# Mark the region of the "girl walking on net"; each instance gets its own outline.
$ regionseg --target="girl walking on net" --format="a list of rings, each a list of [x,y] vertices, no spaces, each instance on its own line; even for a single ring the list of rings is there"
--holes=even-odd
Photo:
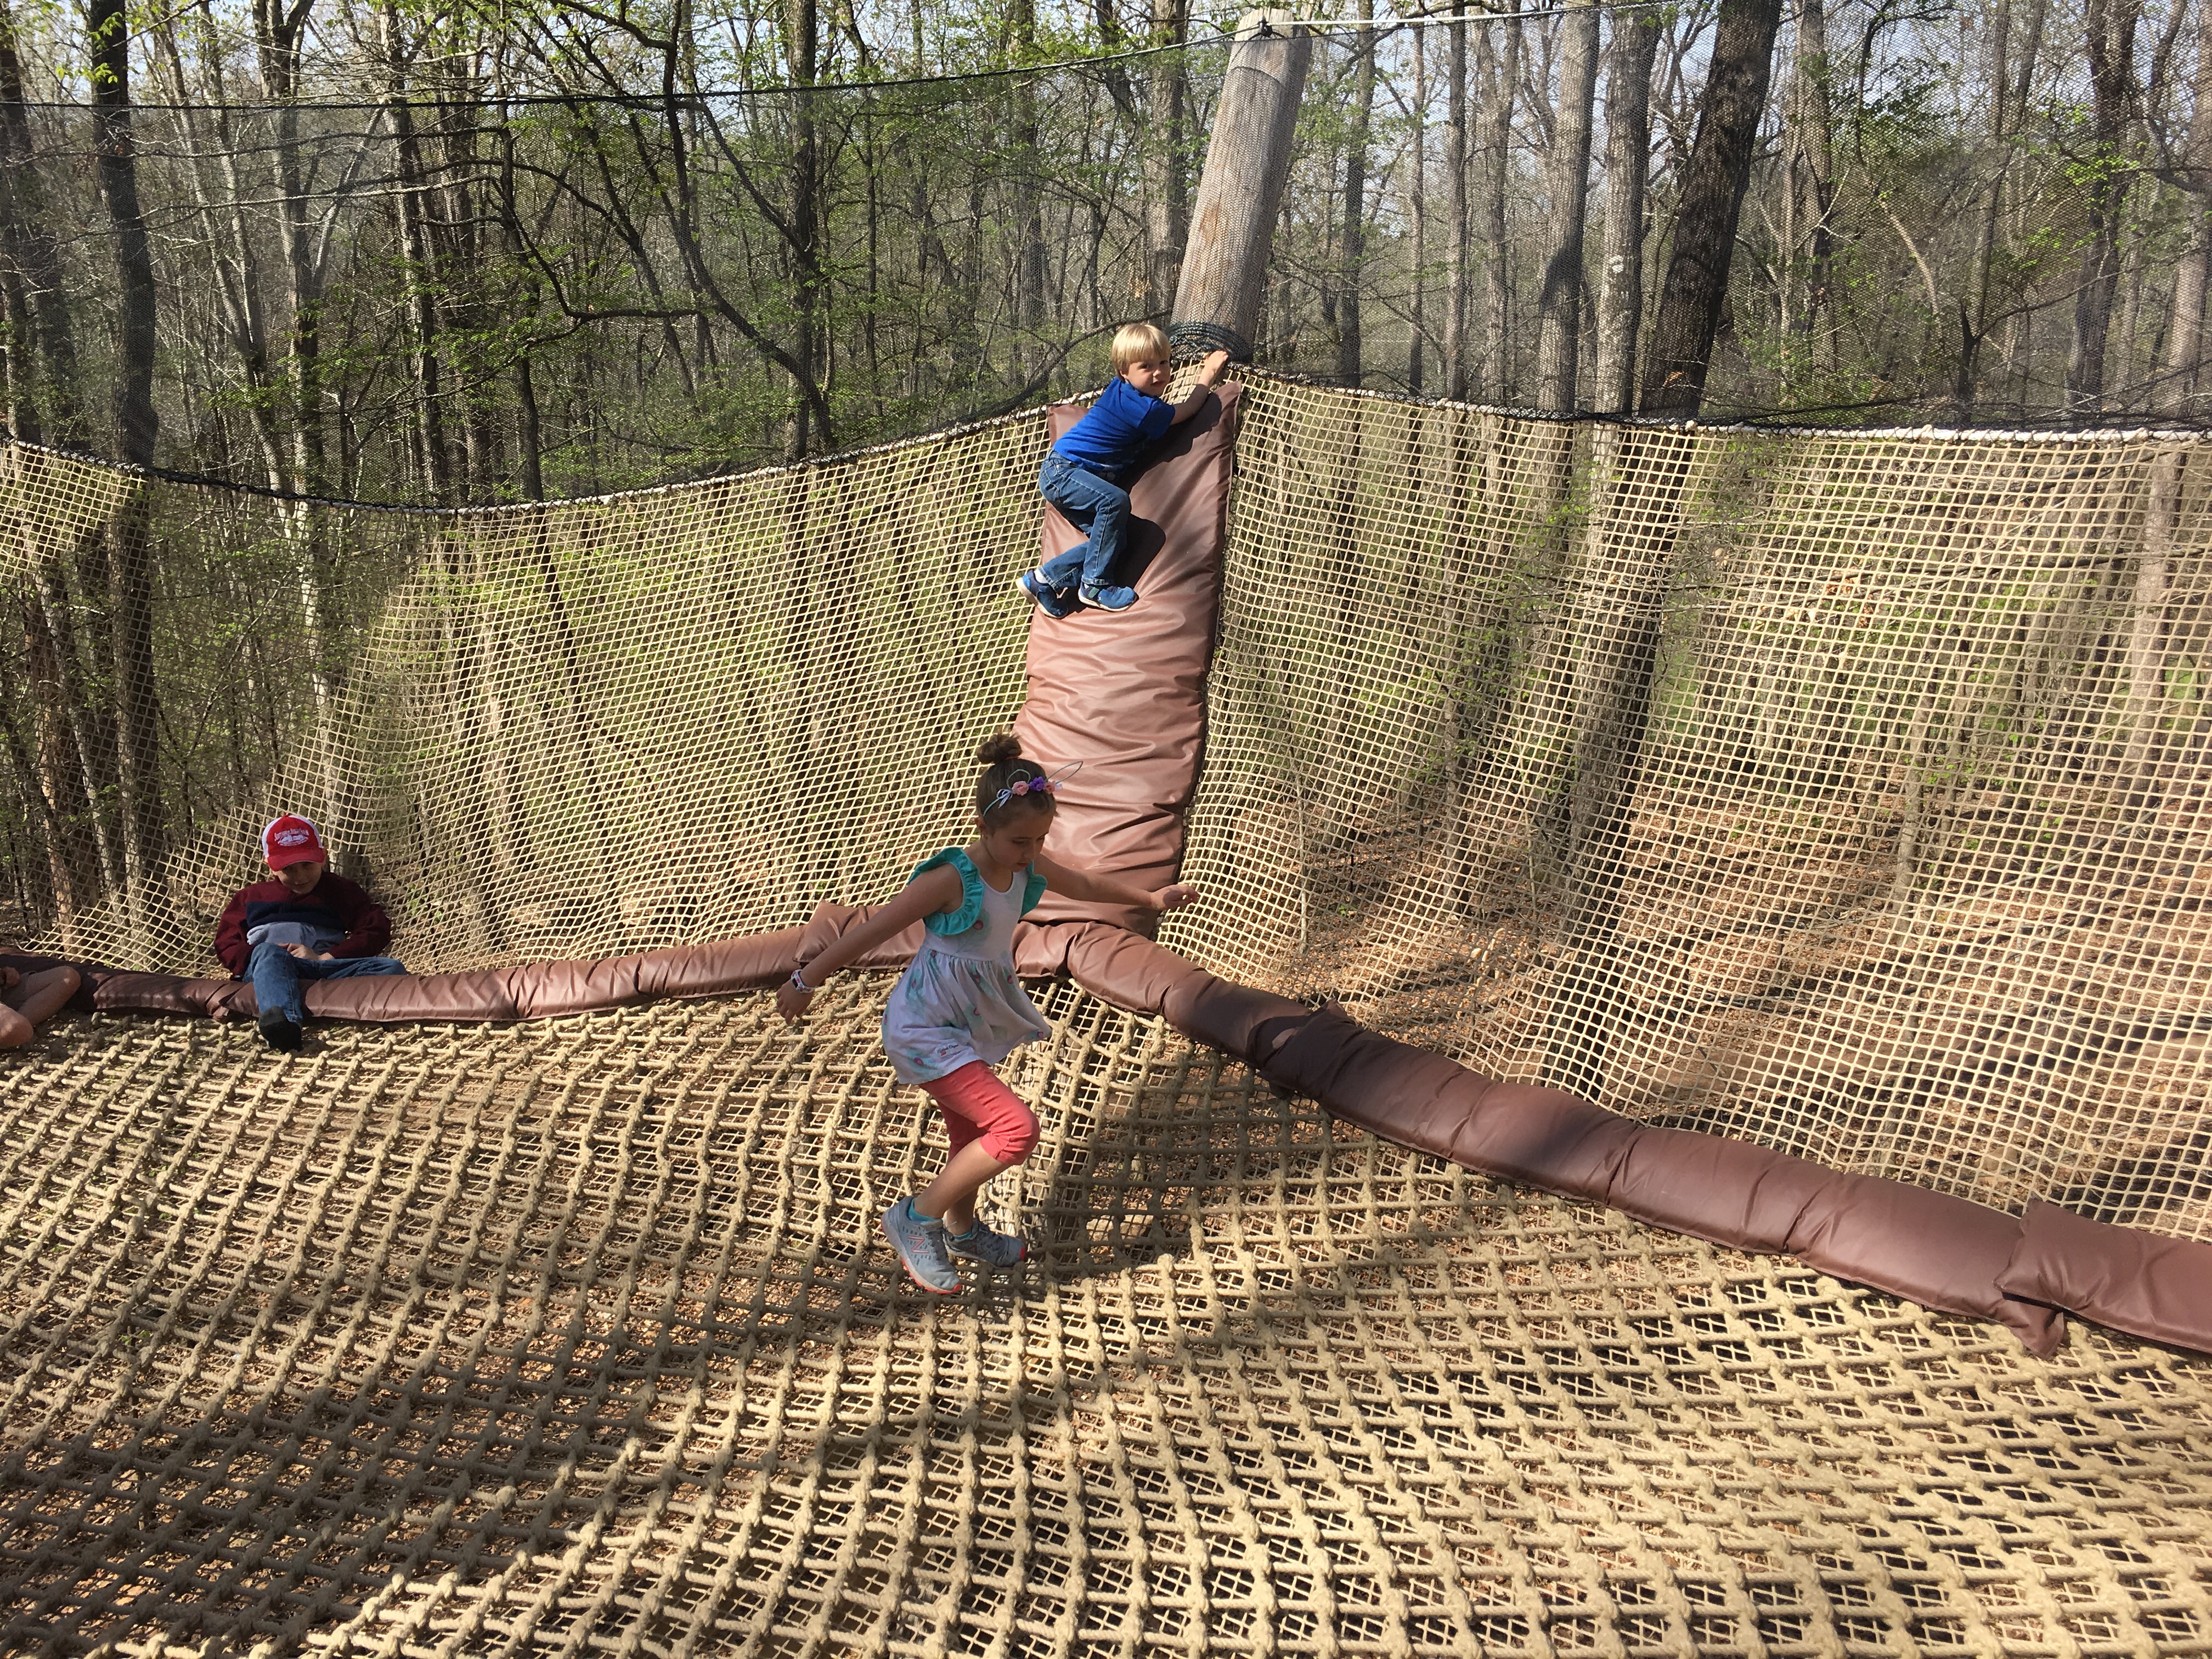
[[[1069,868],[1043,853],[1060,780],[1022,757],[1018,739],[1005,733],[985,740],[977,754],[983,770],[975,787],[976,834],[965,848],[945,848],[923,861],[892,902],[793,973],[777,994],[778,1012],[796,1020],[830,976],[920,920],[927,926],[923,945],[891,993],[881,1024],[884,1046],[898,1079],[928,1091],[944,1116],[951,1152],[940,1174],[922,1190],[892,1204],[882,1216],[882,1229],[915,1284],[949,1295],[961,1288],[953,1258],[1009,1267],[1026,1256],[1025,1242],[984,1226],[975,1216],[975,1195],[994,1176],[1024,1162],[1036,1143],[1036,1116],[991,1069],[1016,1048],[1049,1035],[1049,1028],[1014,976],[1011,947],[1014,924],[1050,890],[1074,899],[1166,910],[1192,902],[1197,890],[1182,883],[1149,892],[1106,875]]]

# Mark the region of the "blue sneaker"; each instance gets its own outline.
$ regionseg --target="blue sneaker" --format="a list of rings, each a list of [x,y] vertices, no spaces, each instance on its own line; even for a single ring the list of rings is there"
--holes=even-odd
[[[1125,611],[1133,605],[1138,597],[1135,590],[1127,586],[1110,586],[1094,588],[1086,586],[1080,589],[1079,595],[1084,605],[1112,612]]]
[[[946,1247],[951,1255],[997,1268],[1009,1268],[1026,1259],[1026,1243],[1020,1237],[998,1232],[978,1220],[967,1233],[946,1236]]]
[[[887,1209],[881,1218],[882,1229],[911,1279],[922,1289],[944,1296],[958,1292],[962,1283],[949,1257],[945,1231],[941,1220],[923,1218],[912,1209],[910,1199],[902,1198]]]
[[[1068,589],[1054,589],[1045,582],[1038,572],[1023,573],[1017,579],[1017,586],[1048,617],[1054,619],[1063,619],[1073,612],[1075,606]]]

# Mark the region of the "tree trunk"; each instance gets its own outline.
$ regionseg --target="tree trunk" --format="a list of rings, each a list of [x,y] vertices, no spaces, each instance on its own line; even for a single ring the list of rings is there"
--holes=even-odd
[[[8,427],[12,435],[36,443],[44,435],[38,395],[39,377],[25,247],[29,237],[22,198],[36,189],[14,17],[4,0],[0,0],[0,291],[4,291],[7,334],[4,345]]]
[[[1584,286],[1584,241],[1601,17],[1596,0],[1574,0],[1562,24],[1559,101],[1545,169],[1548,210],[1538,308],[1537,402],[1545,410],[1570,413],[1577,407],[1578,359]]]
[[[1225,349],[1237,360],[1249,360],[1254,349],[1267,290],[1268,257],[1291,160],[1297,114],[1310,61],[1312,38],[1300,30],[1289,35],[1255,32],[1239,39],[1231,50],[1194,208],[1191,236],[1181,272],[1170,338],[1206,349]]]
[[[1650,78],[1659,39],[1658,21],[1650,10],[1614,13],[1606,106],[1607,139],[1604,243],[1597,309],[1597,341],[1591,404],[1597,412],[1624,415],[1633,411],[1636,359],[1643,310],[1644,217],[1649,167]]]
[[[1486,101],[1481,121],[1481,222],[1486,248],[1484,329],[1481,376],[1482,395],[1494,402],[1510,403],[1516,390],[1511,364],[1511,297],[1508,212],[1512,114],[1516,103],[1521,72],[1522,27],[1517,17],[1521,0],[1508,0],[1504,10],[1512,21],[1483,29],[1479,54]]]
[[[2212,4],[2200,9],[2191,114],[2180,173],[2187,240],[2176,271],[2158,407],[2177,415],[2195,414],[2202,364],[2208,269],[2212,269]]]
[[[128,486],[112,520],[109,604],[114,654],[113,680],[129,911],[134,927],[145,941],[168,908],[157,890],[165,839],[158,765],[160,714],[153,647],[151,507],[143,482]],[[155,460],[159,422],[153,400],[156,331],[156,300],[149,234],[140,205],[129,80],[130,39],[123,0],[93,0],[88,16],[100,187],[114,240],[120,300],[115,424],[123,458],[149,467]]]
[[[1722,0],[1710,68],[1675,223],[1674,246],[1664,280],[1644,373],[1642,407],[1644,413],[1694,416],[1700,408],[1713,344],[1724,305],[1735,236],[1759,121],[1765,107],[1781,0]]]
[[[276,131],[272,161],[273,181],[279,201],[279,238],[289,280],[291,316],[288,358],[292,408],[292,488],[302,493],[317,493],[325,489],[326,441],[324,422],[319,355],[322,273],[310,196],[301,168],[298,107],[301,39],[313,1],[255,0],[253,9],[257,55],[265,97],[276,106]]]
[[[440,112],[436,129],[438,197],[443,222],[439,255],[441,300],[453,349],[465,479],[463,498],[471,504],[487,505],[501,498],[503,466],[494,393],[496,374],[488,344],[496,325],[486,301],[486,264],[482,216],[474,182],[480,170],[476,149],[476,121],[451,106]],[[474,105],[482,90],[457,69],[454,81],[442,89],[464,108]]]
[[[26,669],[36,721],[32,742],[37,777],[25,779],[41,803],[47,866],[56,913],[65,949],[76,949],[75,918],[99,902],[101,866],[92,832],[95,821],[89,791],[70,725],[70,678],[41,593],[28,582],[21,597],[25,623]]]
[[[1954,399],[1961,422],[1968,417],[1978,398],[1980,350],[1987,337],[1991,309],[1995,252],[2009,169],[2011,0],[1995,0],[1989,35],[1987,88],[1990,104],[1989,140],[1996,155],[1996,170],[1988,185],[1969,276],[1974,298],[1962,321],[1961,357],[1954,380]]]
[[[2086,0],[2085,40],[2091,82],[2093,155],[2082,197],[2088,234],[2078,283],[2065,383],[2066,414],[2075,418],[2100,412],[2104,404],[2106,356],[2119,270],[2118,248],[2121,202],[2130,179],[2124,151],[2124,129],[2134,86],[2134,34],[2142,0]]]
[[[811,421],[821,379],[820,309],[827,283],[822,268],[819,226],[820,161],[817,113],[813,96],[802,91],[793,96],[794,145],[792,162],[789,244],[795,315],[792,353],[793,374],[799,380],[787,431],[786,459],[794,460],[808,453],[817,440],[825,445],[834,441],[828,432],[814,433]],[[787,49],[793,84],[811,88],[817,78],[820,26],[818,0],[788,0]],[[1025,244],[1022,258],[1026,268],[1029,251]]]
[[[1041,124],[1034,77],[1024,76],[1015,80],[1017,167],[1014,208],[1018,242],[1014,313],[1016,337],[1012,362],[1014,383],[1024,383],[1034,366],[1030,337],[1046,320],[1047,252],[1042,209]],[[1036,0],[1014,0],[1012,17],[1018,61],[1027,63],[1036,54]]]
[[[449,503],[453,494],[453,467],[445,428],[439,338],[436,259],[426,222],[424,168],[404,72],[408,57],[397,11],[389,6],[381,14],[397,167],[396,193],[402,256],[407,269],[408,313],[414,361],[416,451],[423,489],[433,502]]]
[[[1363,25],[1355,36],[1353,72],[1354,84],[1342,203],[1343,222],[1339,280],[1339,342],[1337,374],[1341,384],[1358,386],[1362,380],[1361,289],[1364,276],[1367,165],[1370,140],[1375,86],[1374,0],[1358,0],[1358,15]]]
[[[1146,147],[1147,234],[1147,312],[1154,317],[1165,317],[1173,303],[1189,227],[1188,184],[1183,155],[1187,88],[1182,52],[1158,52],[1149,61],[1150,141]],[[1188,0],[1152,0],[1152,45],[1182,46],[1188,34]]]
[[[89,433],[79,398],[74,334],[59,252],[33,154],[15,20],[5,0],[0,0],[0,194],[10,220],[3,252],[16,270],[34,351],[25,356],[28,396],[19,400],[18,433],[25,437],[45,439],[67,449],[88,448]],[[24,412],[31,415],[37,430],[21,424]]]
[[[1806,228],[1800,234],[1807,251],[1804,297],[1796,319],[1814,369],[1823,374],[1833,373],[1836,356],[1831,291],[1834,240],[1831,225],[1834,198],[1832,116],[1828,90],[1828,52],[1823,0],[1802,0],[1797,31],[1788,172],[1793,217]]]
[[[1468,395],[1468,302],[1471,282],[1472,231],[1468,164],[1469,160],[1468,28],[1465,0],[1454,0],[1449,37],[1445,173],[1449,233],[1445,329],[1443,346],[1444,392],[1449,398],[1463,399]]]
[[[1427,138],[1426,114],[1429,90],[1425,51],[1425,30],[1416,28],[1411,32],[1414,89],[1412,115],[1412,145],[1408,159],[1409,178],[1405,201],[1412,234],[1412,265],[1410,286],[1411,335],[1407,370],[1407,390],[1417,395],[1424,391],[1426,339],[1426,288],[1428,249],[1425,166]]]

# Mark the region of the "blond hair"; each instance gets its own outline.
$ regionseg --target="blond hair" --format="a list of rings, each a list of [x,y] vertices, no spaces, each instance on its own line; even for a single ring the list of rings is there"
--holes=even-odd
[[[1150,322],[1139,321],[1123,324],[1115,334],[1111,351],[1112,365],[1117,376],[1134,362],[1167,360],[1171,353],[1165,332]]]

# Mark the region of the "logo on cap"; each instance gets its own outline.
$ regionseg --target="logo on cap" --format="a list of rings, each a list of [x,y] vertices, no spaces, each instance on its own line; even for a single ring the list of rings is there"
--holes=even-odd
[[[264,858],[274,870],[302,861],[325,857],[316,826],[309,820],[297,815],[287,814],[270,821],[261,835]]]

